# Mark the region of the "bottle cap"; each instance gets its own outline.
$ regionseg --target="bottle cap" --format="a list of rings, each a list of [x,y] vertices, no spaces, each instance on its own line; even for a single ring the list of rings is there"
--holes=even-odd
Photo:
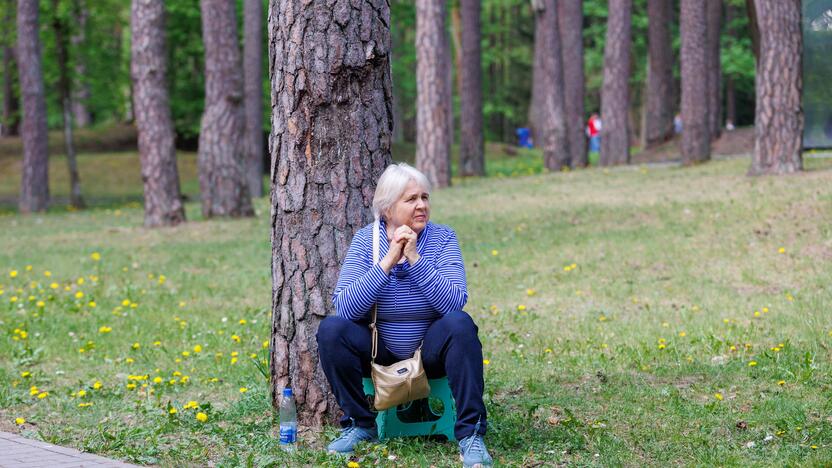
[[[285,398],[286,397],[292,396],[292,392],[291,388],[287,388],[289,387],[283,389],[282,394]]]

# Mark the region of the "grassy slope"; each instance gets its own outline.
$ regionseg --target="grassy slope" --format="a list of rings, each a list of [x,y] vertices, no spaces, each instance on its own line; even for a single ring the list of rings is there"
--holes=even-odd
[[[697,168],[627,168],[463,181],[434,195],[433,220],[457,229],[468,271],[470,301],[466,309],[477,319],[485,351],[491,452],[506,465],[565,462],[580,464],[807,465],[829,460],[832,443],[830,372],[832,253],[832,163],[810,159],[808,173],[780,178],[746,178],[747,159],[714,162]],[[289,459],[276,448],[268,414],[267,387],[256,363],[265,356],[261,343],[268,338],[270,293],[267,201],[259,200],[256,220],[195,222],[173,229],[150,231],[141,228],[141,208],[113,205],[121,196],[141,194],[134,156],[89,156],[87,193],[99,193],[108,207],[83,213],[54,212],[46,216],[0,216],[0,331],[0,428],[141,463],[180,464],[304,463],[343,466],[344,462],[319,453],[324,441],[306,432],[303,449]],[[457,466],[453,445],[409,438],[361,451],[362,466],[378,459],[387,464]],[[532,152],[490,164],[502,174],[540,172]],[[209,418],[203,425],[182,404],[195,399]],[[149,375],[133,390],[126,389],[129,375]],[[32,384],[50,393],[43,400],[29,395]],[[189,203],[188,215],[197,220],[198,205]],[[185,192],[194,184],[183,167]],[[12,424],[15,417],[28,419],[21,428]],[[176,415],[167,414],[168,403],[179,409]],[[143,382],[156,390],[140,392]],[[126,298],[137,307],[120,306]]]

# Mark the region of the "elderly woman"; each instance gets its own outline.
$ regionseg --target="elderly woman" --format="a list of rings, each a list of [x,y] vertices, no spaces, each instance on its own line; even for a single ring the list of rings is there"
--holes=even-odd
[[[348,251],[333,297],[336,313],[321,322],[317,335],[321,365],[344,415],[341,435],[327,447],[330,452],[351,453],[357,443],[377,441],[375,415],[370,409],[362,388],[362,376],[370,376],[372,308],[376,305],[379,336],[377,363],[387,365],[411,357],[420,345],[423,364],[429,379],[446,375],[457,407],[455,433],[465,468],[490,465],[492,460],[483,441],[486,430],[486,412],[483,400],[484,391],[482,349],[473,319],[462,309],[468,299],[464,266],[455,232],[448,227],[430,222],[429,183],[423,174],[409,165],[402,163],[389,166],[379,179],[373,202],[373,213],[380,222],[379,264],[373,265],[372,223],[358,231]]]

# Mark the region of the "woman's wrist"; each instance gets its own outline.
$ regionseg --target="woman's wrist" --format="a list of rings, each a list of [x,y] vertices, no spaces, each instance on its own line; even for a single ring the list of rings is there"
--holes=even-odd
[[[420,256],[418,252],[415,252],[411,255],[407,255],[406,257],[408,262],[412,267],[420,258]]]

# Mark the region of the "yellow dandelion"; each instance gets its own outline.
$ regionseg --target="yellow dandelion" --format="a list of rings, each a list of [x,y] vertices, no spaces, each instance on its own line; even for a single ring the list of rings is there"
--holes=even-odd
[[[21,377],[24,378],[29,378],[31,375],[32,374],[28,371],[23,371],[25,372],[21,372]]]
[[[9,272],[9,276],[12,278],[16,278],[18,275],[18,271],[16,270],[12,270]]]
[[[201,353],[202,351],[202,349],[201,345],[196,345],[193,347],[193,351],[196,353]]]
[[[666,348],[666,346],[663,342],[662,344],[659,344],[658,347],[659,350],[662,350]]]
[[[25,419],[21,417],[17,417],[16,419],[15,417],[15,424],[20,425],[21,425],[25,424],[26,420]]]
[[[491,253],[492,256],[497,256],[499,255],[499,251],[495,249],[496,250],[492,250]]]
[[[483,359],[483,364],[487,366],[488,365],[490,364],[490,360],[488,359]]]
[[[13,296],[10,298],[10,302],[13,303],[17,302],[18,301],[18,297],[17,296]]]
[[[269,341],[267,340],[265,341],[263,341],[262,346],[263,349],[269,348]]]
[[[536,292],[534,289],[530,288],[526,290],[527,295],[529,296],[533,296],[537,293]]]
[[[715,399],[719,401],[723,401],[723,395],[720,393],[715,393],[714,396]]]
[[[524,304],[520,304],[517,306],[517,310],[522,312],[526,310],[526,306]]]
[[[232,335],[231,339],[235,342],[239,343],[240,342],[240,338],[239,336],[235,334],[236,335]]]
[[[159,275],[158,280],[158,284],[162,285],[163,284],[164,284],[166,280],[166,276],[164,275]]]
[[[757,366],[757,362],[752,360],[748,364],[749,367],[752,367]]]
[[[784,254],[786,250],[785,249],[784,247],[780,247],[778,250],[778,253],[783,254]]]
[[[31,396],[37,395],[40,391],[37,386],[31,386],[29,392]]]
[[[52,275],[51,271],[47,270],[43,272],[43,275],[46,277],[51,277]]]
[[[46,398],[49,394],[49,392],[45,391],[41,392],[37,395],[38,400],[39,399],[43,399]]]
[[[132,302],[128,299],[124,299],[122,302],[122,306],[124,306],[126,307],[130,305],[131,303]]]
[[[755,311],[753,315],[754,315],[755,318],[762,316],[761,315],[760,311]]]
[[[132,349],[136,350],[140,349],[141,346],[140,343],[136,342],[134,342],[131,347],[132,347]]]
[[[45,302],[43,301],[38,301],[36,304],[37,307],[40,308],[44,308],[45,306]]]
[[[178,305],[179,305],[180,308],[184,308],[186,304],[186,302],[182,301],[180,301]]]
[[[249,389],[245,387],[241,387],[240,389],[239,387],[239,392],[242,393],[246,393],[248,390]]]
[[[786,382],[784,381],[786,380],[780,380],[776,383],[779,384],[777,385],[784,386]]]
[[[109,333],[112,331],[112,328],[108,326],[101,326],[98,331],[99,331],[100,334],[104,334]]]
[[[178,412],[177,409],[172,407],[172,408],[169,409],[169,414],[172,415],[176,414]]]
[[[241,325],[244,325],[248,322],[244,319],[240,319],[238,323]]]
[[[680,331],[678,334],[679,337],[684,337],[686,336],[686,332],[684,331]]]
[[[238,362],[238,358],[236,357],[232,357],[230,362],[232,363],[230,364],[234,364]]]
[[[133,358],[129,358],[129,357],[125,359],[125,362],[129,364],[130,364],[135,362]]]
[[[604,315],[600,315],[598,318],[598,321],[601,322],[605,322],[607,319],[608,318]]]
[[[83,277],[79,277],[77,280],[77,284],[79,285],[83,285],[85,283],[85,279]]]
[[[199,422],[205,422],[209,419],[208,418],[207,414],[200,412],[198,412],[195,417]]]
[[[90,256],[90,258],[94,261],[100,261],[101,257],[100,253],[98,252],[93,252]]]
[[[546,353],[552,353],[553,351],[552,349],[547,347],[544,351]]]
[[[82,402],[77,405],[78,407],[83,408],[92,406],[94,404],[91,402]]]
[[[80,299],[84,297],[84,293],[82,291],[78,291],[77,293],[76,291],[75,297],[76,299]]]
[[[763,307],[762,310],[763,313],[768,313],[769,311],[770,310],[766,307]]]
[[[92,308],[96,308],[97,307],[97,303],[95,301],[91,301],[88,303],[88,307]]]
[[[359,463],[355,461],[349,461],[347,465],[348,468],[359,468]]]
[[[96,390],[97,390],[101,389],[103,385],[102,382],[98,381],[97,381],[93,384],[93,388]]]
[[[157,346],[155,347],[161,346],[161,341],[157,340],[153,342],[153,346]]]
[[[183,357],[188,357],[190,356],[190,352],[188,351],[184,351],[181,353]]]
[[[159,384],[162,383],[163,379],[159,376],[156,376],[153,380],[153,381],[155,384]]]

